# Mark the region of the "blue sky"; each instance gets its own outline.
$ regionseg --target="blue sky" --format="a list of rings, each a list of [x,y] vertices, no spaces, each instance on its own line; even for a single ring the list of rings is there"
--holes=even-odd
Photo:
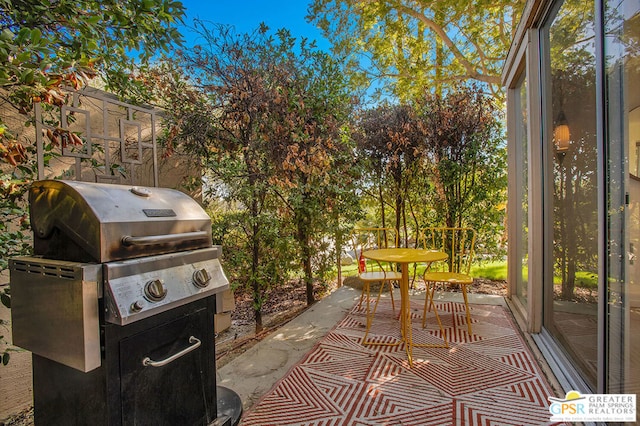
[[[192,26],[194,18],[217,23],[233,25],[237,33],[245,33],[254,31],[262,21],[273,31],[282,28],[287,28],[295,38],[306,37],[310,40],[316,40],[320,49],[328,50],[328,43],[322,36],[320,32],[313,24],[307,23],[305,19],[308,2],[304,0],[283,0],[279,1],[241,0],[181,0],[186,10],[185,25]],[[186,30],[182,33],[189,46],[189,34]]]

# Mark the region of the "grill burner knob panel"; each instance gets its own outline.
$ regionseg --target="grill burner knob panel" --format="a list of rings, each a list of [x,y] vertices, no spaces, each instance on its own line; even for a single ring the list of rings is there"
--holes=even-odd
[[[104,284],[106,321],[113,324],[126,325],[172,309],[179,306],[227,289],[229,283],[220,264],[218,248],[212,247],[195,251],[159,255],[105,263],[104,268],[105,283]],[[138,312],[136,303],[143,307]],[[197,284],[203,285],[206,281],[206,286],[201,287]]]
[[[152,302],[157,302],[162,300],[167,296],[167,291],[161,279],[155,279],[146,283],[144,289],[146,297]]]
[[[211,277],[207,270],[204,268],[196,270],[193,274],[193,282],[196,287],[203,288],[207,287],[210,281],[211,281]]]

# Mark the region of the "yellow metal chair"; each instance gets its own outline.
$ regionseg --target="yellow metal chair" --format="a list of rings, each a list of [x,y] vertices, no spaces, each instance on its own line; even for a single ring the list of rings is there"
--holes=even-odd
[[[366,340],[383,291],[387,286],[391,299],[393,311],[395,315],[395,304],[393,292],[393,282],[401,280],[402,276],[401,272],[394,270],[395,265],[387,264],[363,258],[361,252],[381,248],[390,248],[398,246],[398,236],[394,228],[355,228],[352,234],[353,247],[358,268],[358,276],[363,284],[358,309],[361,309],[363,301],[366,301],[366,315],[367,319],[366,332],[363,340],[363,344],[377,344]],[[377,282],[381,283],[373,309],[370,308],[371,298],[370,294],[371,284]]]
[[[425,303],[423,311],[423,328],[426,323],[426,314],[433,304],[436,285],[440,283],[444,285],[458,285],[462,292],[465,304],[468,333],[472,335],[471,319],[467,293],[468,286],[473,283],[473,278],[470,273],[471,265],[473,260],[476,235],[475,229],[469,228],[463,228],[436,227],[423,229],[420,238],[420,243],[423,247],[443,251],[449,255],[449,262],[436,262],[424,272],[424,279],[426,287]]]

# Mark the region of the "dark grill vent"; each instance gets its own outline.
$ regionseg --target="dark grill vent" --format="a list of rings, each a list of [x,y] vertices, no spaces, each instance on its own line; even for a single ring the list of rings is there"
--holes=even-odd
[[[58,265],[51,265],[26,262],[17,260],[13,262],[12,270],[32,274],[67,279],[72,279],[72,280],[80,278],[80,271],[75,268]]]

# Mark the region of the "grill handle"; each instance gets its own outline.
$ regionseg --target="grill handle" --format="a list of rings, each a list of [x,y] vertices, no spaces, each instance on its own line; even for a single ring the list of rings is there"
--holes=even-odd
[[[147,357],[142,360],[142,364],[145,366],[157,367],[161,367],[168,364],[194,350],[201,346],[201,341],[194,336],[190,336],[189,341],[192,345],[173,355],[169,357],[159,361],[154,361]]]
[[[122,237],[122,244],[126,246],[139,245],[148,245],[179,242],[189,240],[208,238],[208,231],[196,231],[194,232],[181,233],[164,235],[155,235],[139,237],[127,236]]]

